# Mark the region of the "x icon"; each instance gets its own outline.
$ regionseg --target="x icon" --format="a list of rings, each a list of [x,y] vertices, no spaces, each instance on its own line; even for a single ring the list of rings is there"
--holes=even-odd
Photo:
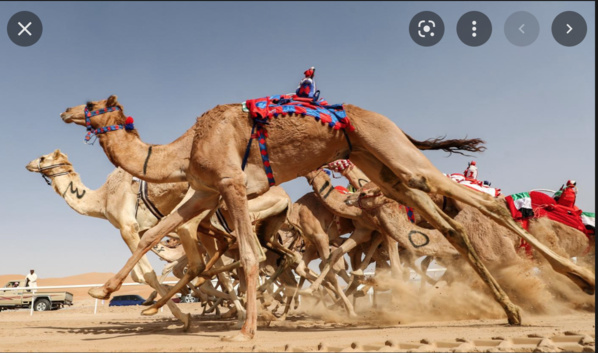
[[[26,26],[22,26],[24,25],[20,23],[22,22],[18,22],[19,26],[23,29],[18,33],[18,36],[21,36],[22,33],[25,32],[30,36],[32,36],[31,32],[29,32],[28,28],[32,23],[33,22],[29,22]]]

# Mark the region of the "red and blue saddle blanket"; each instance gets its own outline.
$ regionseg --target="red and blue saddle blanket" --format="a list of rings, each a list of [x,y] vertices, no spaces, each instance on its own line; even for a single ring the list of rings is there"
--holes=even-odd
[[[246,165],[252,140],[255,137],[258,141],[261,156],[270,186],[275,185],[275,182],[270,164],[266,143],[267,133],[265,126],[271,119],[279,116],[296,115],[313,117],[318,121],[336,130],[351,131],[355,130],[345,113],[344,107],[340,104],[329,105],[326,101],[322,99],[315,101],[311,98],[298,97],[297,95],[277,95],[273,96],[247,100],[243,104],[243,106],[254,120],[251,136],[248,144],[243,162],[242,169]]]

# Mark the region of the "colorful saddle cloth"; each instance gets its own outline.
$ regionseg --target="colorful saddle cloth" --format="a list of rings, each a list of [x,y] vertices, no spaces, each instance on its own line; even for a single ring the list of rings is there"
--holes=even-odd
[[[557,204],[553,198],[541,192],[535,191],[525,192],[507,196],[505,200],[513,218],[521,224],[524,229],[528,230],[529,219],[534,218],[548,217],[550,219],[561,223],[585,233],[589,237],[595,234],[594,221],[595,213],[583,212],[580,209],[567,207]],[[527,253],[531,255],[531,247],[522,238],[520,246],[525,248]]]
[[[296,95],[277,95],[273,96],[247,100],[243,104],[243,110],[248,111],[250,115],[254,120],[251,136],[245,155],[243,162],[243,170],[248,158],[252,138],[257,138],[260,152],[268,180],[270,186],[275,185],[275,182],[272,171],[266,145],[267,132],[265,127],[271,119],[280,116],[294,115],[309,116],[313,117],[318,121],[336,130],[345,129],[351,131],[355,130],[347,117],[342,104],[329,105],[326,101],[322,99],[315,101],[310,98],[299,97]]]
[[[244,101],[244,106],[249,112],[251,117],[255,119],[271,119],[280,115],[284,116],[294,114],[305,116],[311,116],[322,123],[337,130],[346,128],[353,132],[354,129],[346,115],[342,104],[329,105],[328,102],[322,99],[315,101],[309,98],[298,97],[297,95],[277,95],[266,97]]]

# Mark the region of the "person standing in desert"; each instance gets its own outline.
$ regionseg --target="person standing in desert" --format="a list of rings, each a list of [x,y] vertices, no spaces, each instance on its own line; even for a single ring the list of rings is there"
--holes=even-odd
[[[27,274],[26,279],[26,285],[24,286],[29,287],[36,288],[37,286],[37,275],[33,269],[31,269],[29,274]]]

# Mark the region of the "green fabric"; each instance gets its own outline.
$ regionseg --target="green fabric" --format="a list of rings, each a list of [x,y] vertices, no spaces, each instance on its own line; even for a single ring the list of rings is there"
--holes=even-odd
[[[514,201],[519,199],[526,198],[530,198],[530,194],[527,192],[521,192],[523,193],[512,194],[511,196]]]

